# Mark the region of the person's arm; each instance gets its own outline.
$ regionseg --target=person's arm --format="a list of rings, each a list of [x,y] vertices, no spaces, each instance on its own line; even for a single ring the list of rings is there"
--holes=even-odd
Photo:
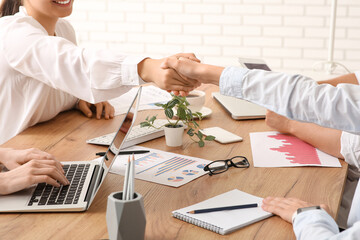
[[[319,84],[314,80],[304,76],[258,70],[252,70],[236,67],[229,67],[225,68],[193,62],[186,59],[181,59],[173,58],[166,61],[162,66],[164,68],[173,68],[181,74],[187,77],[197,79],[201,82],[219,85],[221,94],[235,97],[255,103],[279,114],[294,120],[308,122],[312,122],[325,127],[337,129],[360,134],[360,125],[357,123],[360,118],[360,86],[352,84],[340,84],[335,87],[329,84]]]
[[[340,142],[342,132],[339,130],[327,128],[322,127],[318,125],[310,123],[306,123],[293,120],[287,118],[271,111],[267,111],[266,116],[266,124],[276,130],[280,132],[293,135],[300,139],[321,150],[322,151],[334,156],[340,158],[344,159],[344,157],[340,152],[341,146]]]
[[[295,121],[267,110],[265,121],[267,125],[280,132],[293,135],[319,149],[322,151],[338,158],[344,159],[347,163],[360,169],[360,135],[353,134],[334,129],[325,128],[315,124]]]
[[[184,80],[173,69],[163,69],[159,67],[163,59],[152,59],[136,56],[131,56],[107,50],[101,51],[97,51],[79,47],[73,43],[61,37],[48,36],[47,33],[36,20],[29,18],[22,18],[17,21],[15,19],[0,29],[2,38],[1,51],[7,62],[14,69],[24,75],[42,82],[54,88],[59,89],[87,102],[94,103],[105,101],[118,96],[126,92],[133,86],[143,83],[140,77],[146,82],[153,82],[160,87],[166,90],[181,90],[187,92],[199,85],[197,81]],[[177,56],[182,56],[186,58],[195,58],[195,54],[178,54]]]
[[[270,212],[279,216],[286,221],[290,223],[294,220],[293,225],[294,232],[298,240],[303,240],[314,239],[319,240],[352,239],[356,239],[360,234],[360,222],[358,222],[348,229],[340,233],[339,234],[339,229],[335,221],[328,213],[329,210],[327,206],[322,204],[319,206],[323,209],[315,210],[310,210],[300,213],[293,220],[292,217],[297,210],[297,209],[306,207],[315,206],[314,204],[308,203],[295,198],[280,198],[268,197],[263,200],[262,208],[266,211]]]
[[[260,105],[270,110],[294,120],[315,123],[324,127],[333,128],[356,133],[360,133],[360,126],[357,122],[360,117],[360,86],[349,84],[341,84],[336,87],[326,84],[319,85],[316,81],[300,75],[289,75],[282,73],[269,72],[258,70],[247,70],[231,67],[224,70],[220,79],[220,89],[222,94],[236,97],[244,99]]]
[[[339,84],[345,83],[346,84],[352,84],[359,85],[358,79],[357,78],[355,74],[356,73],[350,73],[352,74],[348,74],[337,77],[332,79],[326,80],[318,81],[319,84],[331,84],[331,85],[336,87]]]

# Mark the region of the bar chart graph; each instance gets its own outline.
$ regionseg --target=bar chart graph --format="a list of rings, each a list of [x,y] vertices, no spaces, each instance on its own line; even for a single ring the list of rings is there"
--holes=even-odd
[[[292,167],[309,166],[332,167],[342,167],[338,159],[319,150],[307,143],[293,136],[273,131],[274,132],[258,132],[250,133],[250,137],[253,162],[255,167]]]

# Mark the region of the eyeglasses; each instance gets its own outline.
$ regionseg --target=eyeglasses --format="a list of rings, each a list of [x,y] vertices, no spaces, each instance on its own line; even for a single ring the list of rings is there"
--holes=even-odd
[[[248,168],[250,165],[246,157],[242,156],[236,156],[232,158],[225,160],[217,160],[210,163],[204,167],[204,171],[209,171],[209,175],[219,174],[224,172],[228,170],[229,167],[233,166],[237,168]]]

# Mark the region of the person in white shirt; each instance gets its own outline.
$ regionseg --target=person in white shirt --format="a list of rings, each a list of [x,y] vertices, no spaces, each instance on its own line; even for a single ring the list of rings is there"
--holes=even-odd
[[[167,90],[179,90],[185,93],[197,87],[200,83],[183,79],[173,70],[159,68],[163,59],[152,59],[139,56],[132,56],[120,53],[115,53],[109,50],[99,51],[78,47],[76,43],[75,32],[69,22],[62,18],[71,15],[74,0],[39,1],[35,0],[3,0],[0,9],[0,104],[0,145],[28,127],[40,122],[47,121],[61,112],[72,108],[76,105],[88,117],[92,116],[89,103],[96,104],[96,118],[100,118],[104,109],[106,119],[111,118],[113,114],[113,108],[105,101],[118,96],[128,91],[131,87],[147,82],[153,82],[161,88]],[[174,56],[181,56],[198,61],[194,54],[178,54]],[[77,104],[77,99],[82,99]]]
[[[179,74],[190,79],[196,79],[201,82],[219,85],[222,94],[247,100],[262,106],[276,113],[294,120],[312,123],[325,127],[344,130],[347,140],[340,139],[346,144],[360,135],[360,125],[358,121],[360,117],[360,85],[351,84],[355,76],[359,80],[360,72],[356,72],[355,75],[345,75],[338,81],[348,83],[334,86],[327,84],[319,84],[315,81],[304,76],[271,72],[260,70],[251,70],[234,67],[221,67],[198,63],[182,58],[169,58],[162,65],[163,69],[170,68],[175,69]],[[295,234],[298,239],[358,239],[360,235],[360,183],[356,188],[348,219],[348,229],[341,232],[333,218],[327,213],[328,207],[322,204],[318,206],[293,198],[277,198],[271,197],[265,198],[262,205],[263,209],[278,215],[288,222],[292,222]],[[352,159],[352,165],[359,166],[359,145],[343,146],[349,149],[340,151],[345,158]]]
[[[338,158],[343,159],[349,164],[348,172],[341,203],[336,221],[339,226],[343,229],[347,229],[347,221],[353,197],[360,175],[360,157],[359,153],[360,149],[360,135],[353,134],[342,131],[336,129],[326,128],[320,126],[312,123],[307,123],[291,120],[285,117],[270,111],[267,112],[265,121],[267,125],[280,132],[293,135],[300,139],[325,152]],[[338,84],[345,83],[359,85],[359,82],[355,74],[349,74],[329,80],[322,81],[318,81],[319,84],[330,84],[336,87]]]
[[[265,121],[267,125],[280,132],[293,135],[319,149],[322,151],[341,159],[344,159],[349,165],[346,182],[344,188],[343,196],[336,221],[340,228],[345,229],[347,228],[347,220],[355,190],[360,176],[360,157],[359,153],[360,149],[360,135],[353,134],[342,131],[336,129],[326,128],[320,126],[312,123],[307,123],[291,120],[285,117],[270,111],[267,112]]]
[[[21,190],[34,184],[44,182],[59,187],[60,183],[68,186],[69,182],[64,175],[64,171],[61,163],[54,158],[51,154],[41,151],[38,149],[32,148],[24,150],[17,150],[9,148],[0,148],[0,165],[4,166],[9,171],[1,172],[1,166],[0,167],[0,196],[12,193]]]

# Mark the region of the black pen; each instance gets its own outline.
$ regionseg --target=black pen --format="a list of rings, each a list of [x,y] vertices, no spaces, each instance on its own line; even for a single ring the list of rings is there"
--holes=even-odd
[[[124,155],[139,154],[149,153],[151,151],[147,150],[135,150],[131,151],[120,151],[118,155]],[[105,152],[99,152],[95,154],[99,156],[104,156],[105,154]]]
[[[254,204],[236,205],[232,206],[220,207],[215,208],[201,209],[189,211],[188,213],[194,214],[203,213],[213,212],[218,211],[229,210],[242,209],[258,207],[258,204],[256,203]]]

